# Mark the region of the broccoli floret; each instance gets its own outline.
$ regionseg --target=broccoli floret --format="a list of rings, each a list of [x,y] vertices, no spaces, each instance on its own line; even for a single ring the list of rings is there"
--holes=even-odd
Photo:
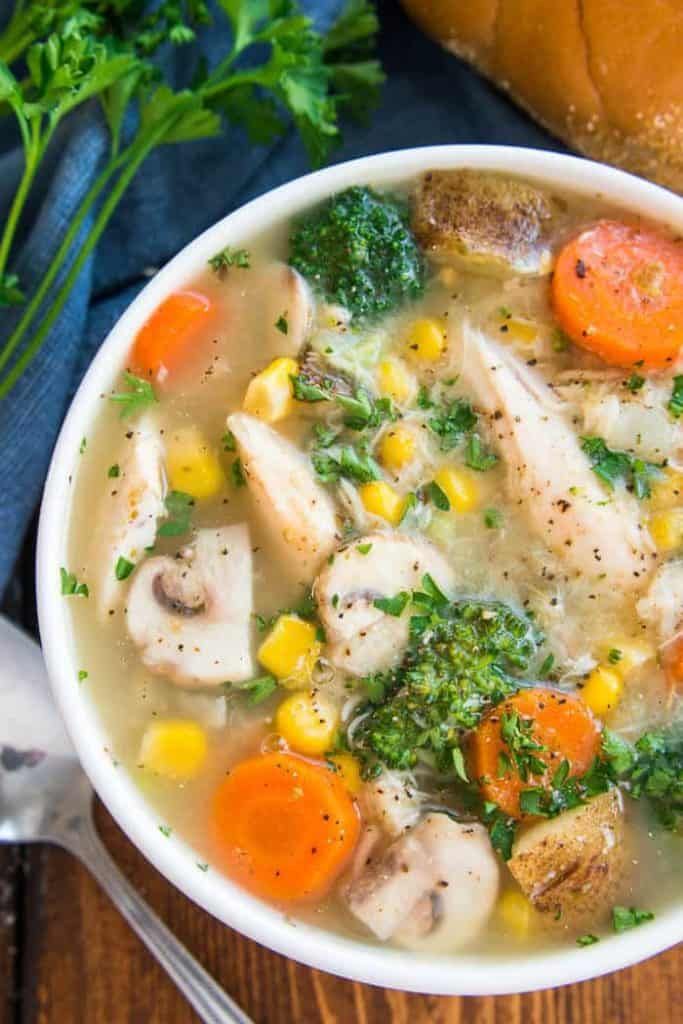
[[[290,264],[304,276],[327,301],[342,305],[359,321],[374,320],[400,306],[404,301],[418,298],[424,290],[424,264],[420,249],[410,229],[408,206],[396,197],[379,194],[366,187],[353,187],[336,195],[300,220],[290,238]]]
[[[391,768],[410,769],[416,764],[421,753],[432,757],[440,771],[455,771],[462,775],[460,743],[464,732],[475,727],[487,709],[503,700],[519,687],[514,673],[526,670],[537,651],[539,638],[529,621],[502,603],[462,601],[441,608],[427,616],[413,617],[411,624],[411,640],[403,663],[394,670],[368,677],[365,681],[371,702],[361,707],[357,726],[352,731],[354,747],[363,758],[368,770],[379,763]]]

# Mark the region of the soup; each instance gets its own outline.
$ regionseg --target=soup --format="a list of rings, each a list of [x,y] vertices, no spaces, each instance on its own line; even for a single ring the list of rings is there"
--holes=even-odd
[[[681,895],[683,616],[683,465],[680,454],[683,381],[676,367],[683,331],[683,246],[665,231],[605,202],[492,173],[435,170],[389,194],[355,186],[238,249],[225,246],[196,278],[164,301],[132,340],[126,366],[83,444],[71,515],[70,564],[62,568],[62,591],[71,602],[80,660],[79,683],[98,706],[114,761],[130,774],[156,810],[162,833],[180,835],[196,850],[198,870],[226,875],[288,913],[359,938],[427,953],[527,951],[557,943],[591,944],[610,932],[643,925]]]

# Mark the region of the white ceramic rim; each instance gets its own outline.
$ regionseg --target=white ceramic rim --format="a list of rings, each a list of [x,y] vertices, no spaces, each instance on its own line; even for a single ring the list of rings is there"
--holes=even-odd
[[[72,479],[78,471],[78,449],[99,409],[100,395],[110,389],[136,331],[168,292],[186,283],[223,245],[246,245],[252,235],[353,183],[386,187],[430,168],[468,167],[506,171],[586,194],[597,194],[683,232],[683,199],[661,188],[620,171],[582,159],[544,151],[509,147],[464,145],[415,148],[366,157],[310,174],[266,193],[221,220],[188,245],[153,278],[119,320],[100,349],[74,397],[57,442],[45,488],[40,519],[37,558],[38,611],[43,649],[53,692],[79,757],[98,794],[127,836],[162,874],[197,904],[239,932],[290,958],[343,977],[391,988],[445,995],[485,995],[535,990],[588,979],[634,964],[683,940],[683,906],[672,909],[640,929],[612,937],[590,947],[531,954],[527,959],[462,955],[426,958],[349,939],[291,919],[245,892],[217,872],[199,872],[196,853],[178,837],[165,838],[158,829],[158,817],[128,776],[104,752],[107,741],[92,705],[75,683],[78,669],[68,603],[59,595],[59,566],[65,564]]]

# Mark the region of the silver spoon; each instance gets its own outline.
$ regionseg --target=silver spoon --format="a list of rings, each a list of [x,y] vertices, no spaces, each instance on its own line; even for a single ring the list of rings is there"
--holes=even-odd
[[[112,860],[98,836],[92,814],[93,791],[52,702],[39,646],[0,616],[0,843],[21,844],[35,842],[55,843],[76,856],[89,869],[144,944],[157,959],[205,1024],[254,1024],[230,998],[145,903]]]

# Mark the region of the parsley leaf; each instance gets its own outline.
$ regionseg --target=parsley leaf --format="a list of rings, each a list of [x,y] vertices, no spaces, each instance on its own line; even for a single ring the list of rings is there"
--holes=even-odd
[[[276,329],[286,336],[288,333],[288,322],[286,314],[281,314],[275,323]]]
[[[246,478],[243,465],[241,460],[239,457],[232,461],[230,472],[232,483],[236,488],[240,488],[246,486]]]
[[[76,596],[89,597],[89,589],[86,583],[79,582],[75,574],[69,572],[62,566],[60,570],[61,594],[65,596]]]
[[[232,432],[228,430],[221,438],[221,442],[224,451],[236,451],[236,440]]]
[[[638,909],[634,907],[614,906],[612,913],[612,920],[614,931],[620,933],[634,928],[653,920],[655,916],[652,912]]]
[[[638,499],[649,498],[651,493],[650,480],[660,474],[661,466],[633,456],[626,452],[610,450],[604,440],[598,437],[582,437],[581,448],[590,460],[594,473],[612,490],[616,481],[623,481],[628,490],[632,491]]]
[[[239,688],[246,690],[248,694],[248,703],[253,706],[260,704],[273,694],[279,685],[273,676],[269,674],[253,679]]]
[[[112,479],[120,477],[120,466],[117,464],[112,464],[109,468],[107,472],[107,476]]]
[[[580,936],[576,939],[576,944],[582,947],[590,946],[599,942],[599,938],[593,934],[588,933]]]
[[[167,537],[179,536],[189,531],[192,510],[196,500],[190,495],[181,491],[171,490],[164,501],[168,517],[157,530],[158,536]]]
[[[645,383],[645,378],[639,374],[633,372],[628,379],[624,381],[624,386],[632,393],[636,393],[642,389]],[[683,405],[682,410],[683,412]]]
[[[243,269],[249,269],[251,265],[249,251],[245,249],[234,249],[227,245],[225,248],[217,253],[207,261],[212,270],[220,276],[223,276],[232,267]]]
[[[135,564],[122,556],[118,557],[114,570],[115,576],[118,581],[123,581],[131,575],[135,568]]]
[[[457,399],[438,408],[428,421],[428,426],[440,439],[440,447],[445,451],[455,448],[467,434],[474,430],[477,424],[477,418],[470,403],[463,399]]]
[[[129,385],[129,390],[124,392],[112,394],[110,401],[119,403],[121,407],[120,415],[122,419],[137,413],[149,405],[158,402],[151,383],[125,370],[124,375],[125,382]]]
[[[497,529],[503,526],[504,518],[502,512],[495,508],[489,508],[484,510],[483,517],[486,528],[491,529]]]
[[[469,437],[466,446],[466,450],[465,463],[468,467],[481,472],[487,471],[497,464],[498,460],[498,456],[493,453],[486,451],[478,434],[473,432]]]
[[[375,598],[373,601],[373,606],[384,613],[394,617],[400,617],[410,601],[410,593],[403,591],[390,598]]]
[[[311,454],[312,464],[319,479],[325,483],[335,483],[344,478],[363,484],[382,478],[379,465],[365,449],[360,446],[356,448],[351,445],[345,445],[338,449],[314,450]]]
[[[441,511],[448,512],[451,507],[450,500],[445,492],[436,481],[432,481],[428,486],[428,491],[430,499],[434,506]]]
[[[673,379],[672,395],[667,405],[667,409],[673,417],[678,418],[683,414],[683,375],[676,375]]]

